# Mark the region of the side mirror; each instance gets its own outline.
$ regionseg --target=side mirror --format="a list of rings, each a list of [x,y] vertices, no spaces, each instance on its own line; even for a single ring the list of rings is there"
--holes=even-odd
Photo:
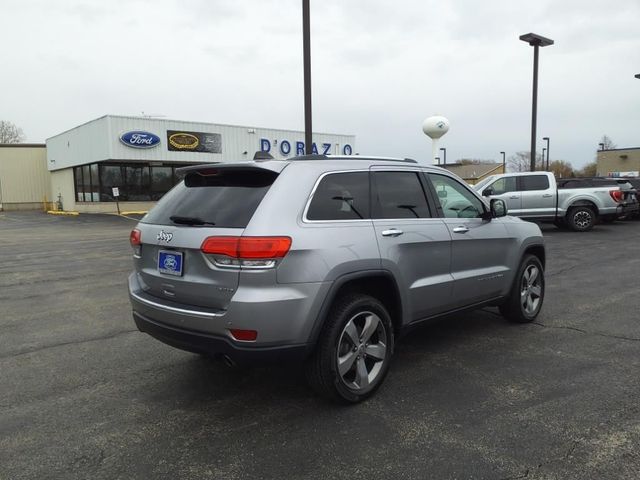
[[[493,190],[490,186],[482,191],[482,196],[488,197],[489,196],[493,195]]]
[[[505,202],[501,199],[490,199],[490,208],[492,216],[496,218],[503,217],[507,215],[507,207]]]
[[[447,191],[445,190],[438,190],[438,192],[437,193],[439,198],[442,199],[447,198]]]

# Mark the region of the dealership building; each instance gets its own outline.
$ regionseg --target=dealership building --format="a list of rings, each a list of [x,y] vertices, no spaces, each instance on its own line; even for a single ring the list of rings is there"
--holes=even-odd
[[[597,175],[611,177],[636,177],[640,176],[640,147],[633,147],[631,148],[621,148],[601,150],[597,151]]]
[[[65,211],[92,212],[116,212],[116,201],[121,203],[120,210],[147,210],[178,181],[176,169],[185,166],[216,162],[224,163],[250,161],[257,151],[269,152],[275,159],[284,159],[304,153],[304,131],[299,131],[237,126],[143,117],[106,115],[78,126],[47,139],[45,144],[2,145],[0,149],[0,206],[6,210],[38,208],[45,202],[60,203]],[[313,153],[350,155],[355,153],[355,136],[313,133]]]

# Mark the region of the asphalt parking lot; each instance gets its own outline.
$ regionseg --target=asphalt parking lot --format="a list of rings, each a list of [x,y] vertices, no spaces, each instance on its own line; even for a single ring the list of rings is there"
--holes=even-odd
[[[316,397],[306,386],[298,370],[271,367],[240,371],[169,347],[136,330],[131,318],[125,282],[131,266],[128,234],[135,222],[115,216],[52,217],[38,213],[0,213],[0,479],[298,478],[571,479],[640,479],[640,288],[640,222],[618,222],[581,234],[543,227],[548,246],[547,291],[544,309],[534,325],[509,325],[492,308],[454,317],[418,330],[400,342],[388,378],[376,397],[353,407],[334,406]]]

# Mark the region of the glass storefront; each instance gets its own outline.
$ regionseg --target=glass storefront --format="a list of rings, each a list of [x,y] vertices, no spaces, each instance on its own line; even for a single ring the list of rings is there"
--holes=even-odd
[[[189,164],[173,164],[151,165],[144,163],[120,162],[103,162],[74,167],[74,183],[77,202],[115,202],[112,192],[112,187],[119,187],[119,201],[157,201],[179,181],[174,170],[182,167],[189,166]]]

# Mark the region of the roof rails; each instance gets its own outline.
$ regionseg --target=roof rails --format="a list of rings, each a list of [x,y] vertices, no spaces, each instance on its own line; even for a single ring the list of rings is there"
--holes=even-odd
[[[307,155],[300,155],[289,158],[288,161],[298,161],[321,160],[341,159],[356,160],[367,160],[369,161],[374,160],[389,161],[411,163],[418,163],[416,160],[408,158],[401,159],[397,158],[377,157],[370,157],[357,155],[349,156],[332,156],[321,154],[311,154]]]

